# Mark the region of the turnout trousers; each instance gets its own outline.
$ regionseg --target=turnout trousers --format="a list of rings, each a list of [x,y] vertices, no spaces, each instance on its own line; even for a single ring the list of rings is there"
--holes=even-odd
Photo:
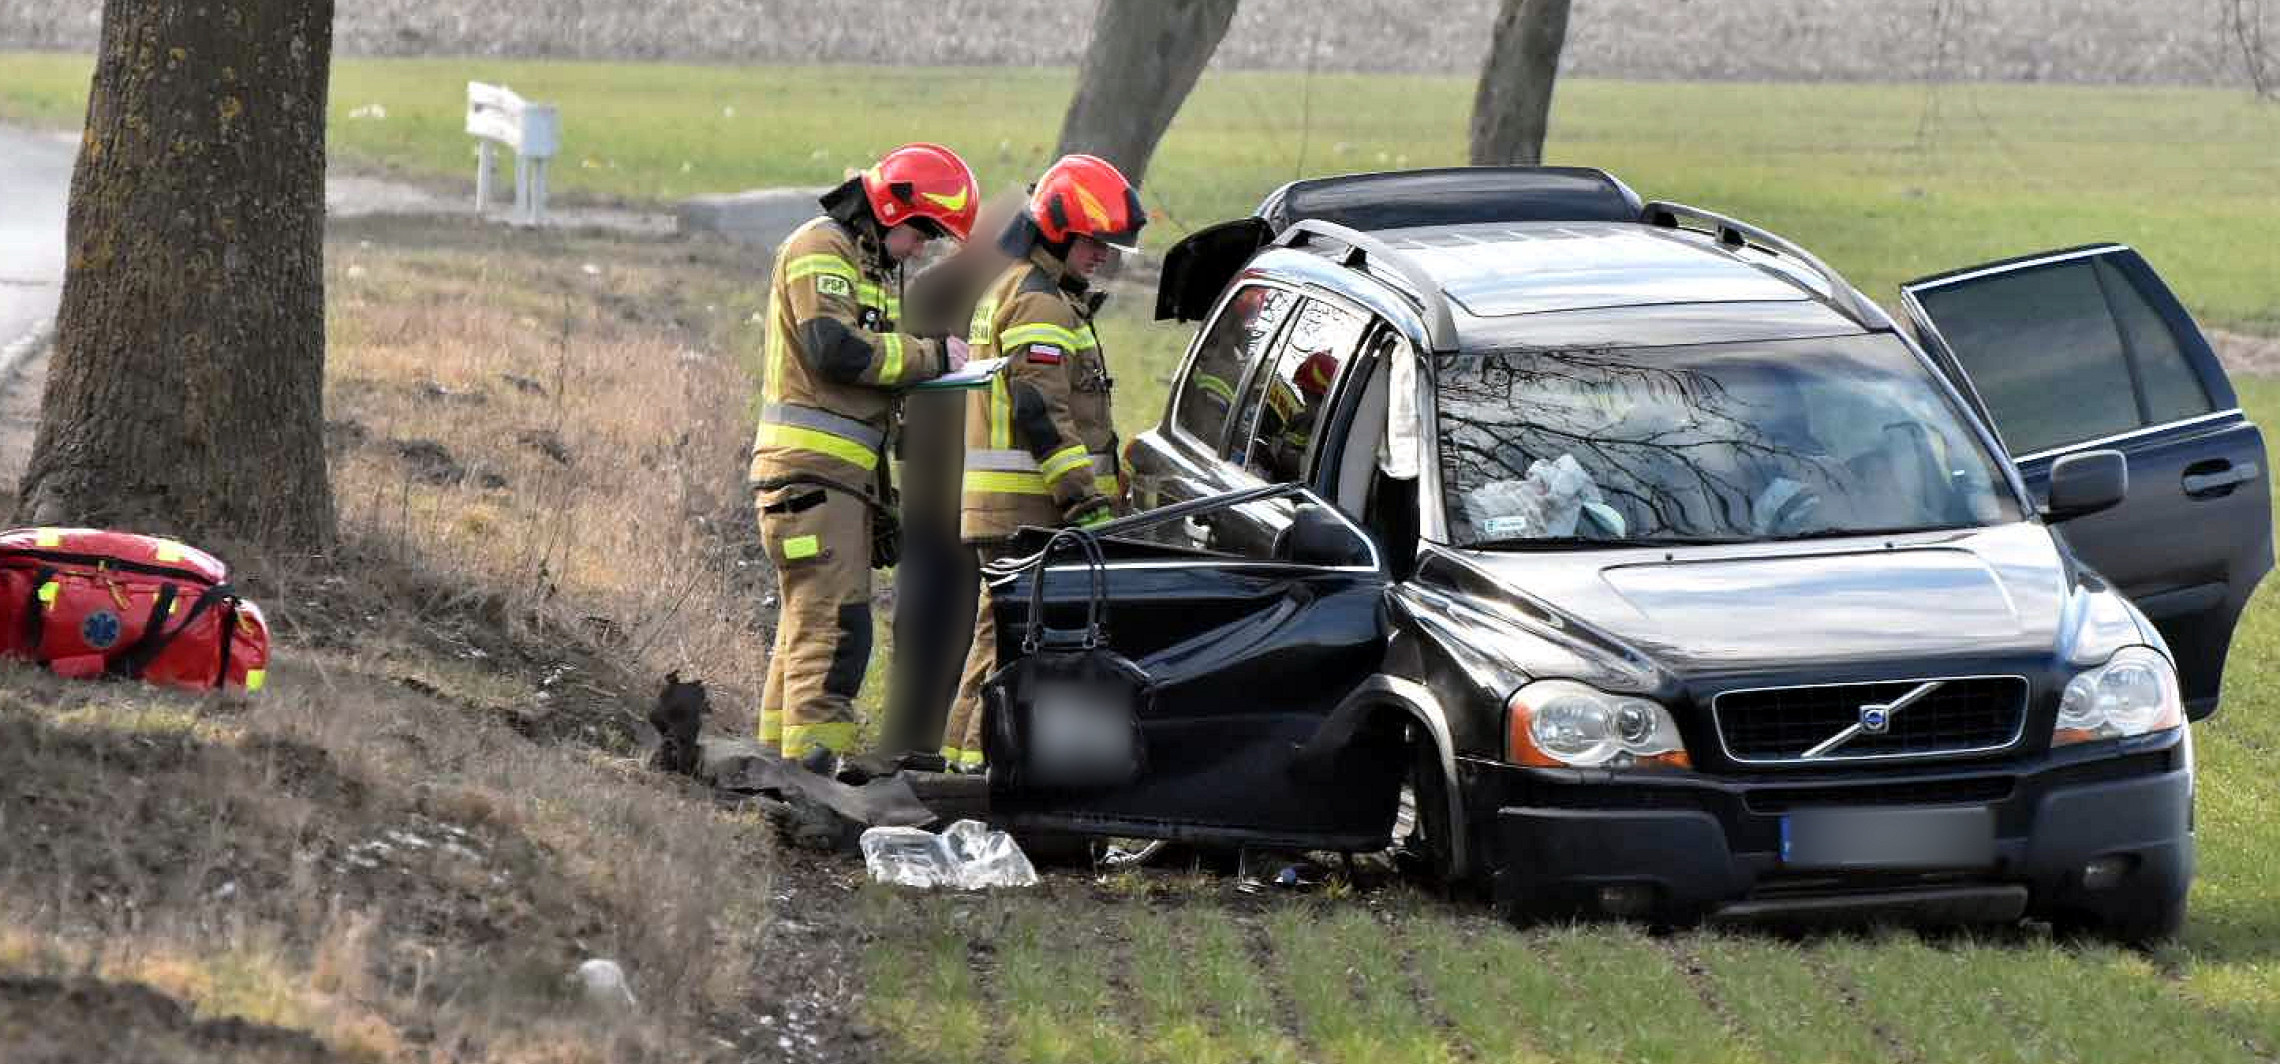
[[[978,597],[974,618],[973,637],[967,652],[963,673],[944,733],[941,755],[953,770],[972,772],[983,768],[985,759],[983,736],[984,718],[982,688],[997,667],[998,642],[990,595],[985,581],[976,579]],[[979,565],[985,566],[1006,556],[1008,552],[1003,542],[981,542],[973,545]]]
[[[846,754],[858,738],[854,702],[862,684],[872,651],[870,510],[864,501],[844,492],[801,484],[756,494],[760,533],[779,578],[779,613],[774,647],[765,679],[759,725],[760,743],[796,759],[818,745]]]

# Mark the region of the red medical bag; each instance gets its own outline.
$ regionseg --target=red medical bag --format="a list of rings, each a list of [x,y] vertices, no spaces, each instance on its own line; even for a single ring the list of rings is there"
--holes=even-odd
[[[27,528],[0,533],[0,655],[37,662],[62,676],[84,678],[108,674],[191,691],[227,688],[258,691],[263,684],[269,651],[269,630],[258,606],[239,597],[227,581],[227,566],[209,554],[170,540],[124,532],[85,529]]]

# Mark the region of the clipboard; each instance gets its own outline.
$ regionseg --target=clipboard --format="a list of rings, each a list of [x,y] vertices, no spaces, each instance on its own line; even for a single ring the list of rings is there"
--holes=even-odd
[[[1006,361],[1003,357],[969,361],[958,371],[910,386],[906,391],[963,390],[987,387],[990,381],[1003,367]]]

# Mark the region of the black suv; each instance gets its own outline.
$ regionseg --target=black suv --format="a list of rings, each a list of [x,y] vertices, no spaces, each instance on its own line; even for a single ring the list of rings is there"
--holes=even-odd
[[[1444,880],[1488,886],[1514,913],[1802,920],[1888,915],[1957,922],[2037,918],[2134,942],[2164,937],[2180,925],[2194,862],[2190,720],[2213,712],[2232,628],[2273,558],[2263,444],[2202,334],[2138,253],[2106,243],[1928,277],[1902,289],[1908,329],[1799,247],[1736,220],[1638,196],[1595,169],[1492,168],[1359,175],[1286,185],[1252,216],[1195,233],[1166,256],[1158,316],[1201,322],[1161,423],[1128,448],[1136,510],[1107,537],[1108,630],[1158,690],[1139,728],[1147,769],[1123,786],[1050,790],[993,782],[994,815],[1013,826],[1218,843],[1363,851],[1398,844]],[[1027,622],[1027,576],[1008,566],[994,593],[1009,659]],[[1047,611],[1081,608],[1086,583],[1055,559]]]

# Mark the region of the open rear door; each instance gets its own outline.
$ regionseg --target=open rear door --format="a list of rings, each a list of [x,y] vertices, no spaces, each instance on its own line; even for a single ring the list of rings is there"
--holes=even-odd
[[[2233,630],[2254,588],[2273,564],[2272,527],[2265,449],[2260,431],[2238,407],[2232,386],[2207,341],[2178,300],[2140,255],[2123,245],[2105,244],[2035,255],[1921,279],[1903,287],[1905,307],[1926,345],[1996,428],[2038,498],[2046,492],[2051,465],[2068,454],[2095,449],[2120,449],[2129,461],[2129,495],[2113,510],[2066,522],[2061,533],[2080,557],[2119,587],[2157,624],[2177,657],[2188,708],[2196,720],[2214,711]]]

